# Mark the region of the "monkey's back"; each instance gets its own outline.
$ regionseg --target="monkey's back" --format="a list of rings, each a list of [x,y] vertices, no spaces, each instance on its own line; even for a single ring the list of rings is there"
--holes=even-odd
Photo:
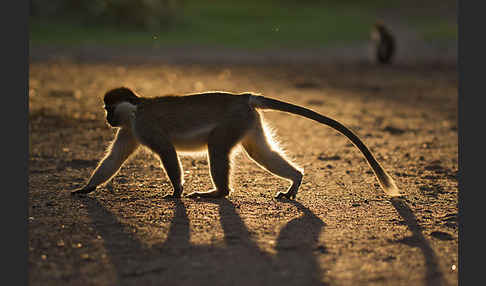
[[[205,93],[182,95],[170,95],[152,98],[145,98],[137,105],[136,118],[136,125],[143,129],[145,134],[141,136],[150,137],[168,136],[175,141],[187,138],[187,141],[196,140],[192,137],[197,136],[201,137],[199,141],[204,141],[208,133],[221,124],[227,124],[236,118],[239,120],[251,120],[254,112],[256,112],[249,104],[249,100],[250,94],[236,94],[221,92],[210,92]]]

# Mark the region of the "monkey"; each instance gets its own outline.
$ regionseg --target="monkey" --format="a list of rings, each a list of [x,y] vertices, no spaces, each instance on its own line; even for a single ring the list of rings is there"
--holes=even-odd
[[[391,63],[395,53],[396,47],[395,39],[390,29],[381,21],[377,21],[373,26],[371,34],[371,38],[374,43],[375,60],[381,64],[386,64]]]
[[[230,156],[235,146],[242,146],[247,155],[261,167],[273,174],[291,182],[290,187],[285,191],[279,191],[274,198],[281,199],[295,199],[303,177],[303,171],[297,167],[280,152],[272,147],[272,138],[265,131],[261,111],[270,110],[280,111],[302,116],[333,128],[347,137],[363,154],[385,193],[391,196],[402,196],[391,176],[383,169],[366,145],[349,129],[337,121],[300,106],[252,93],[208,92],[180,95],[167,95],[155,97],[141,97],[127,87],[118,87],[105,93],[103,101],[108,125],[117,129],[115,137],[84,187],[71,191],[72,194],[87,194],[106,182],[116,174],[123,164],[142,144],[157,155],[172,186],[172,192],[163,197],[171,200],[181,198],[183,191],[183,173],[178,153],[189,152],[207,152],[210,175],[214,188],[208,191],[195,191],[184,196],[192,198],[225,198],[231,191],[229,184],[231,164]]]

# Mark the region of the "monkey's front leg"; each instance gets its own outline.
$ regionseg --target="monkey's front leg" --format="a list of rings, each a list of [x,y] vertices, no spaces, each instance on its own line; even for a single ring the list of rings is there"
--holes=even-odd
[[[100,185],[104,183],[114,176],[123,164],[136,149],[138,148],[139,144],[135,139],[129,130],[120,129],[117,133],[114,141],[108,149],[107,155],[105,157],[99,164],[93,173],[88,182],[84,187],[75,190],[70,193],[74,195],[91,193]]]
[[[152,149],[158,154],[164,169],[171,182],[173,189],[173,193],[164,196],[163,199],[176,199],[180,198],[183,191],[183,185],[182,168],[178,156],[174,147],[171,143],[165,141],[165,144],[160,144],[157,146],[152,146]]]
[[[105,158],[101,161],[99,165],[94,172],[87,184],[83,187],[75,190],[70,193],[73,195],[82,194],[86,194],[96,190],[97,186],[98,186],[109,180],[120,168],[126,158],[122,157],[119,153],[113,153],[113,149],[112,152]]]

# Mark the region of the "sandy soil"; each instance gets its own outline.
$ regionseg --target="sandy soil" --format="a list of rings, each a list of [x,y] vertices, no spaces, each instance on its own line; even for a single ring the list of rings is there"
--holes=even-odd
[[[295,64],[252,65],[79,63],[58,62],[31,62],[29,81],[29,125],[30,143],[28,212],[29,242],[29,285],[457,285],[458,257],[458,199],[457,70],[455,65],[435,63],[379,67],[362,63],[301,65]],[[165,201],[160,197],[172,189],[156,158],[148,152],[141,151],[128,162],[110,184],[85,198],[72,198],[68,191],[83,185],[115,133],[104,122],[101,98],[106,90],[121,85],[130,86],[144,96],[211,90],[252,91],[307,107],[338,120],[356,132],[372,150],[383,165],[407,194],[406,199],[390,200],[383,193],[360,152],[343,136],[329,128],[303,118],[276,112],[264,114],[289,157],[306,171],[304,180],[296,201],[278,201],[272,198],[278,191],[286,188],[288,183],[262,170],[242,153],[236,155],[233,180],[234,192],[226,199]],[[206,157],[183,157],[186,191],[211,189]]]

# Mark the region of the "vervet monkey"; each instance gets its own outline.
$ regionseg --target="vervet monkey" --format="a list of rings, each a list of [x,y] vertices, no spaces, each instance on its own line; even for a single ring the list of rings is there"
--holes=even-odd
[[[375,59],[379,63],[384,64],[391,63],[392,60],[395,53],[396,47],[395,39],[390,29],[386,27],[382,21],[377,21],[373,26],[371,34],[371,38],[374,44]]]
[[[171,95],[152,98],[140,97],[128,88],[122,87],[108,91],[104,97],[106,118],[109,125],[118,129],[115,138],[85,186],[72,192],[73,194],[88,193],[93,191],[100,185],[112,178],[131,154],[142,144],[158,155],[173,188],[173,193],[164,197],[171,198],[180,198],[183,191],[183,177],[178,152],[198,152],[207,150],[211,177],[215,188],[205,192],[194,191],[188,197],[226,197],[230,192],[229,182],[230,170],[230,155],[233,148],[240,143],[249,156],[258,164],[275,175],[291,181],[291,185],[286,192],[278,192],[276,198],[295,199],[302,181],[303,173],[276,150],[272,148],[272,139],[265,132],[259,110],[277,110],[303,116],[334,128],[349,138],[364,155],[386,194],[393,196],[401,195],[393,180],[380,165],[366,146],[354,133],[337,121],[300,106],[249,93],[236,94],[224,92],[211,92],[185,95],[181,96]]]

